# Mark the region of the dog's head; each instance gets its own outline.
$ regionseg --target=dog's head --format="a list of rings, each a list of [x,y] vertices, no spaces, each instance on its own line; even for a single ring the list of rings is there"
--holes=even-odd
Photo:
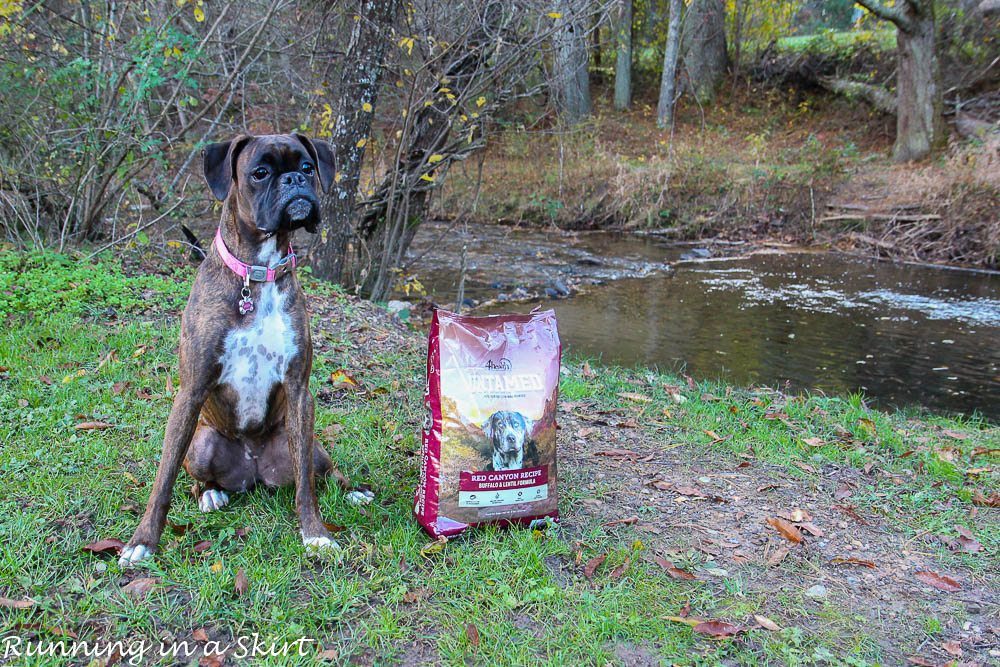
[[[333,181],[335,168],[333,151],[329,143],[322,140],[312,140],[300,134],[255,136],[242,135],[230,141],[208,145],[203,152],[205,177],[215,197],[221,201],[228,200],[240,218],[261,235],[267,238],[280,230],[290,231],[302,227],[314,234],[320,221],[319,191],[328,189]]]
[[[529,438],[534,424],[531,419],[524,417],[521,413],[512,411],[499,411],[492,414],[482,427],[483,432],[491,442],[493,453],[501,455],[505,459],[515,458],[519,453],[523,453],[526,442]]]

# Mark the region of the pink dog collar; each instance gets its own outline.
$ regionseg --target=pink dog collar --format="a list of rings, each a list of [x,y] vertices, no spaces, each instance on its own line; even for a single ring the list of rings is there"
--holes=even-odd
[[[223,240],[220,226],[217,230],[215,238],[215,246],[226,266],[239,276],[253,282],[272,282],[279,276],[296,267],[296,256],[290,243],[288,249],[288,254],[280,260],[272,267],[256,265],[250,265],[240,261],[229,251]]]
[[[254,306],[249,287],[250,282],[274,282],[276,278],[295,268],[296,264],[296,256],[290,243],[288,249],[288,254],[282,258],[273,266],[249,265],[237,259],[228,249],[225,244],[219,227],[216,234],[214,242],[216,248],[225,265],[244,280],[244,285],[241,292],[241,298],[238,304],[238,310],[242,316],[254,310]]]

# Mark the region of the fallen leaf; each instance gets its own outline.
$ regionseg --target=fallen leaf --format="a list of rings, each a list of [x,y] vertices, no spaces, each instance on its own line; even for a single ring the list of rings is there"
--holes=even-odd
[[[11,599],[4,597],[0,597],[0,608],[21,609],[26,609],[36,604],[36,602],[29,598],[18,600]]]
[[[991,507],[1000,507],[1000,491],[994,491],[991,496],[987,497],[981,491],[977,490],[973,493],[972,502],[976,505]]]
[[[619,579],[625,572],[630,564],[631,558],[627,556],[625,562],[613,569],[609,575],[609,579],[615,580]]]
[[[223,667],[226,656],[224,652],[220,653],[212,652],[201,657],[198,662],[198,667]]]
[[[347,528],[344,526],[327,522],[324,522],[324,526],[326,527],[329,532],[333,533],[340,532]]]
[[[131,596],[136,598],[143,597],[149,593],[154,588],[158,581],[156,578],[137,578],[125,585],[122,590]]]
[[[839,501],[845,499],[849,497],[853,494],[853,489],[846,482],[842,482],[835,491],[834,494],[834,498]]]
[[[585,438],[589,436],[598,431],[598,429],[591,427],[585,427],[580,429],[576,432],[576,436],[580,438]]]
[[[819,537],[823,537],[824,533],[821,529],[811,522],[806,521],[800,523],[798,527],[808,532],[814,536]]]
[[[694,618],[690,618],[683,616],[667,616],[666,619],[671,621],[685,624],[690,626],[695,627],[699,625],[704,622],[702,619]]]
[[[753,617],[759,626],[770,631],[780,631],[781,628],[775,622],[768,618],[764,616],[755,614]]]
[[[852,518],[859,523],[863,525],[868,525],[868,522],[864,519],[856,512],[856,508],[854,506],[845,504],[834,504],[832,507]]]
[[[813,474],[817,473],[817,469],[810,465],[800,461],[796,461],[792,463],[797,467],[807,472],[813,473]]]
[[[214,574],[218,574],[222,572],[223,566],[222,559],[218,560],[210,566],[210,571]]]
[[[113,384],[111,388],[112,394],[119,395],[123,392],[129,387],[130,383],[125,381],[121,381]]]
[[[426,558],[443,550],[448,541],[447,537],[442,535],[433,542],[426,545],[420,549],[420,555]]]
[[[941,432],[945,435],[954,439],[963,440],[968,439],[969,435],[965,433],[953,430],[946,429]]]
[[[431,596],[432,590],[425,587],[419,587],[406,592],[403,596],[402,601],[406,604],[413,604]]]
[[[604,456],[612,458],[638,458],[642,455],[634,451],[625,449],[608,449],[594,452],[593,456]]]
[[[934,588],[948,592],[956,592],[962,589],[959,582],[947,576],[928,571],[919,571],[914,573],[915,578]]]
[[[50,387],[53,383],[53,381],[49,376],[45,375],[41,375],[43,376],[39,376],[38,380],[44,384]]]
[[[592,580],[593,577],[596,570],[607,558],[607,554],[602,554],[591,559],[587,562],[584,568],[584,575],[588,580]]]
[[[334,385],[334,389],[348,389],[361,387],[358,381],[344,370],[343,369],[339,369],[332,372],[328,381]]]
[[[789,548],[785,547],[780,547],[769,556],[767,562],[769,566],[774,567],[780,564],[790,552]]]
[[[662,568],[673,578],[681,580],[698,580],[698,577],[691,573],[675,566],[672,562],[665,559],[659,556],[654,556],[654,561]]]
[[[628,525],[637,523],[639,520],[639,516],[632,516],[612,521],[602,524],[606,527],[611,527],[617,525]]]
[[[830,565],[855,565],[875,569],[876,567],[875,563],[871,561],[850,557],[845,558],[837,557],[830,560]]]
[[[617,396],[631,401],[645,403],[649,403],[653,401],[650,397],[640,394],[632,392],[618,392]]]
[[[82,550],[97,554],[107,553],[112,552],[118,555],[125,546],[125,543],[117,539],[111,538],[102,540],[83,546]]]
[[[474,647],[478,647],[480,644],[480,636],[477,627],[471,623],[467,623],[465,627],[465,633],[470,643]]]
[[[584,378],[590,379],[596,377],[597,374],[593,371],[588,361],[584,363],[581,369],[581,373]]]
[[[914,656],[906,658],[910,664],[917,665],[923,667],[937,667],[936,664],[925,659],[917,656]]]
[[[861,417],[863,418],[859,418],[858,422],[861,427],[871,435],[874,436],[877,431],[877,427],[874,421],[865,417]]]
[[[18,405],[23,408],[28,407],[30,403],[27,399],[18,399]]]
[[[208,636],[204,628],[198,628],[192,633],[192,637],[195,641],[200,642],[205,642],[209,641]]]
[[[779,517],[773,517],[766,520],[768,524],[775,528],[780,534],[788,540],[797,544],[802,542],[802,536],[800,531],[794,525]]]
[[[101,430],[111,428],[113,425],[102,421],[88,421],[79,423],[73,427],[77,430]]]
[[[959,641],[956,640],[944,641],[941,646],[945,651],[951,655],[956,657],[960,657],[963,652]]]
[[[249,591],[249,580],[243,568],[240,568],[235,576],[234,585],[234,590],[237,596],[242,597]]]
[[[212,544],[212,540],[203,540],[198,542],[193,546],[193,550],[197,553],[203,552],[209,549]]]
[[[986,455],[990,455],[995,454],[1000,455],[1000,448],[994,448],[980,447],[978,448],[974,448],[971,453],[970,456],[974,457]]]
[[[722,638],[734,635],[743,631],[743,628],[724,621],[712,620],[700,623],[693,627],[694,632],[710,635],[714,638]]]
[[[652,486],[660,490],[670,490],[674,487],[672,483],[662,480],[655,480],[649,483]]]
[[[329,661],[336,661],[340,658],[339,653],[336,649],[327,649],[317,653],[316,657],[318,660]]]
[[[803,443],[811,447],[821,447],[825,445],[825,441],[821,438],[817,437],[803,439]]]

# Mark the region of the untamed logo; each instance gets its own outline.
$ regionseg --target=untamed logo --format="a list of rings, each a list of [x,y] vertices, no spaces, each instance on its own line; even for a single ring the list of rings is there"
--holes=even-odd
[[[506,358],[502,358],[498,361],[488,360],[485,365],[486,370],[491,370],[508,371],[512,370],[512,364],[510,360]]]

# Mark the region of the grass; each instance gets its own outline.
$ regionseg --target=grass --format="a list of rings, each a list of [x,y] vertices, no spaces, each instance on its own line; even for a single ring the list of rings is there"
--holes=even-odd
[[[892,28],[882,28],[874,30],[826,31],[813,34],[784,37],[777,40],[777,48],[781,51],[796,53],[809,53],[840,54],[857,48],[872,47],[877,51],[890,51],[896,48],[896,30]]]
[[[613,528],[590,522],[577,531],[477,530],[448,543],[439,553],[422,554],[429,542],[412,517],[412,495],[417,479],[423,360],[418,352],[390,349],[366,359],[350,353],[358,332],[330,331],[329,350],[318,355],[312,386],[319,389],[332,368],[368,368],[379,385],[400,389],[319,401],[316,431],[341,425],[330,453],[346,475],[375,489],[377,502],[365,508],[350,507],[333,485],[321,489],[323,516],[340,525],[344,556],[338,561],[310,561],[301,550],[290,489],[251,491],[217,514],[201,515],[186,490],[190,481],[182,472],[159,553],[146,572],[124,573],[112,559],[80,551],[83,545],[108,537],[129,538],[148,496],[176,377],[177,316],[135,298],[150,278],[126,275],[108,262],[61,284],[69,292],[107,275],[115,277],[88,293],[86,309],[52,309],[44,316],[32,316],[19,306],[0,312],[9,325],[0,336],[0,410],[0,597],[35,600],[28,609],[0,608],[1,636],[50,640],[189,642],[197,630],[230,649],[232,659],[253,645],[254,632],[264,647],[307,638],[306,656],[264,656],[257,664],[313,664],[319,650],[334,663],[615,664],[630,652],[669,664],[877,664],[882,647],[850,614],[832,604],[823,608],[815,628],[803,622],[774,633],[755,628],[734,640],[709,641],[669,618],[689,603],[693,614],[745,623],[771,600],[735,571],[716,584],[673,580],[648,559],[650,549],[630,526]],[[629,410],[642,424],[641,435],[652,443],[679,443],[694,455],[709,455],[730,468],[746,454],[782,466],[808,484],[823,481],[795,463],[859,465],[872,461],[903,480],[902,486],[879,481],[852,500],[903,525],[908,534],[947,528],[969,512],[971,488],[997,489],[995,473],[968,477],[972,448],[997,443],[997,429],[986,423],[883,413],[867,409],[859,398],[779,397],[771,392],[709,384],[689,388],[682,379],[629,369],[601,368],[596,378],[583,377],[581,360],[568,358],[561,388],[563,400]],[[997,519],[983,516],[975,530],[985,554],[940,554],[988,577],[1000,542]],[[561,511],[572,518],[582,498],[616,491],[567,468],[563,474]],[[53,297],[35,292],[52,286],[14,278],[19,305]],[[157,579],[149,595],[134,599],[122,586],[137,576]],[[582,576],[580,563],[605,552],[609,557],[592,583]],[[363,306],[310,281],[312,291],[350,311]],[[48,282],[78,270],[70,260],[54,258]],[[781,593],[791,615],[809,615],[799,594]],[[183,270],[166,294],[186,294],[191,270]],[[928,635],[940,632],[941,620],[931,615],[917,623]],[[108,421],[111,429],[77,430],[83,421]],[[619,394],[642,391],[651,401],[637,405]],[[242,597],[233,586],[241,569],[250,583]],[[50,656],[18,660],[27,665],[56,664]],[[628,559],[632,562],[618,580],[606,574]],[[951,439],[942,429],[961,431],[967,439]],[[811,436],[824,440],[817,448],[802,442]]]

